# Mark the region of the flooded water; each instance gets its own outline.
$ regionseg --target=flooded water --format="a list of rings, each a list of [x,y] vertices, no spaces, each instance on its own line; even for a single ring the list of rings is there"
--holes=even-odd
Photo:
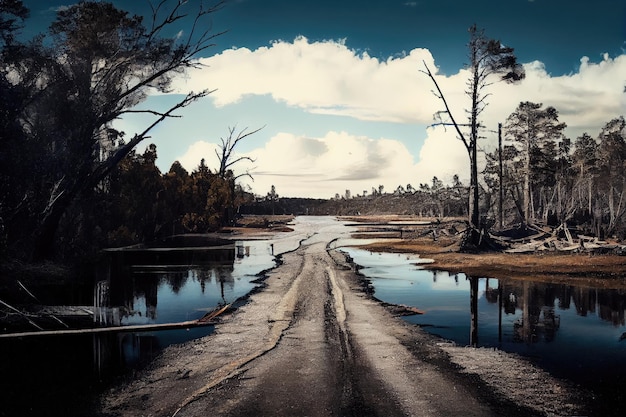
[[[401,254],[374,253],[356,248],[342,248],[363,268],[359,271],[371,280],[377,298],[387,302],[412,306],[422,310],[425,314],[406,317],[407,321],[422,326],[425,330],[461,345],[471,345],[471,282],[477,280],[477,335],[476,346],[491,347],[525,356],[555,375],[569,379],[594,392],[598,401],[594,406],[599,415],[622,415],[626,407],[626,290],[622,288],[597,288],[573,285],[505,279],[468,278],[463,274],[451,274],[441,271],[433,272],[419,268],[420,258]]]
[[[0,392],[0,415],[41,416],[68,416],[89,415],[93,395],[116,379],[122,377],[132,369],[145,365],[167,346],[207,335],[213,331],[213,326],[187,329],[130,333],[123,332],[103,335],[83,335],[56,337],[31,337],[18,340],[3,340],[0,344],[0,373],[3,379],[3,388]],[[197,251],[165,257],[161,254],[159,259],[169,263],[146,263],[146,254],[124,255],[122,262],[110,267],[113,274],[109,297],[115,307],[115,319],[122,325],[169,323],[198,319],[219,305],[228,304],[247,294],[258,285],[259,273],[275,266],[275,260],[270,240],[237,242],[218,251]]]
[[[131,265],[129,275],[125,278],[132,288],[125,287],[123,291],[125,311],[121,315],[121,325],[169,323],[198,319],[220,304],[227,304],[248,293],[258,284],[254,282],[259,272],[274,267],[275,263],[268,241],[237,242],[234,248],[243,248],[242,254],[229,261],[212,262],[202,265]],[[234,253],[238,249],[231,249]]]

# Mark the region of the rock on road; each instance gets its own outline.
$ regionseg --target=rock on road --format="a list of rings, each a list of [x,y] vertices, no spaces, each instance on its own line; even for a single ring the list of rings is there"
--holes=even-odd
[[[298,218],[294,232],[284,239],[276,239],[274,245],[279,251],[293,249],[282,254],[282,264],[269,273],[264,289],[251,296],[248,302],[216,327],[216,332],[210,336],[166,349],[154,364],[129,385],[112,390],[103,397],[101,416],[204,416],[474,416],[543,414],[528,407],[497,396],[474,377],[459,373],[435,341],[420,330],[391,315],[382,305],[365,294],[357,277],[341,253],[329,248],[338,237],[349,237],[349,229],[331,218]]]

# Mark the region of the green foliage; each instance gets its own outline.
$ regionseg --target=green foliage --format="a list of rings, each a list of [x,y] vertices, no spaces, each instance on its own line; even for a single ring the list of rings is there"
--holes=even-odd
[[[527,223],[539,221],[555,225],[565,222],[578,225],[585,233],[602,237],[615,236],[621,239],[626,237],[626,173],[626,123],[623,116],[611,120],[601,130],[596,140],[586,132],[573,142],[562,134],[565,124],[558,121],[558,111],[552,107],[542,108],[541,104],[524,102],[507,118],[506,135],[513,142],[502,149],[503,177],[499,177],[498,168],[499,152],[487,154],[487,164],[483,177],[489,194],[496,194],[501,181],[505,191],[504,209],[507,224]]]

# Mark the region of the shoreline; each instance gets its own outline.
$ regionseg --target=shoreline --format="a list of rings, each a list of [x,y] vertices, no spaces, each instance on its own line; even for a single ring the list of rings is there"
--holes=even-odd
[[[424,269],[462,273],[466,275],[493,278],[506,278],[550,282],[563,284],[575,280],[578,285],[585,285],[603,288],[626,288],[626,257],[615,255],[603,255],[547,253],[517,254],[490,252],[471,254],[451,251],[440,243],[423,239],[407,240],[392,239],[383,241],[355,246],[368,250],[378,252],[401,253],[414,254],[434,261],[419,265]]]

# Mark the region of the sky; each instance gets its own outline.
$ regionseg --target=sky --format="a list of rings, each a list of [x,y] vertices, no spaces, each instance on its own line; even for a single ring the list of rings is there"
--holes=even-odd
[[[488,105],[480,120],[486,127],[478,148],[491,152],[497,144],[497,124],[504,121],[523,100],[555,107],[572,142],[585,131],[595,138],[610,119],[626,114],[626,3],[622,0],[370,0],[231,0],[211,17],[214,32],[227,31],[215,39],[216,44],[197,57],[204,66],[175,81],[175,94],[150,96],[140,107],[161,109],[181,99],[180,94],[209,88],[215,92],[176,113],[183,117],[163,121],[137,149],[140,153],[151,143],[157,144],[158,166],[165,173],[176,159],[191,172],[204,157],[210,169],[219,167],[215,151],[232,127],[239,133],[263,128],[240,142],[236,148],[237,156],[247,156],[255,160],[234,165],[235,175],[249,172],[253,178],[241,177],[240,182],[256,195],[267,195],[273,184],[280,197],[333,198],[336,194],[358,196],[382,185],[387,193],[398,187],[432,182],[434,176],[450,184],[455,173],[467,185],[469,176],[469,159],[464,146],[452,129],[433,125],[433,115],[444,107],[433,93],[433,83],[423,72],[425,64],[434,72],[456,118],[464,123],[471,103],[466,95],[468,28],[475,23],[486,35],[514,48],[519,61],[525,67],[526,79],[517,85],[496,82],[489,86]],[[32,13],[25,34],[44,32],[59,8],[72,4],[72,0],[23,0]],[[143,15],[149,8],[146,0],[112,0],[118,8]],[[129,136],[144,129],[148,120],[137,117],[115,122]],[[188,0],[185,6],[195,8],[201,0]],[[177,29],[183,34],[191,28],[184,25]]]

